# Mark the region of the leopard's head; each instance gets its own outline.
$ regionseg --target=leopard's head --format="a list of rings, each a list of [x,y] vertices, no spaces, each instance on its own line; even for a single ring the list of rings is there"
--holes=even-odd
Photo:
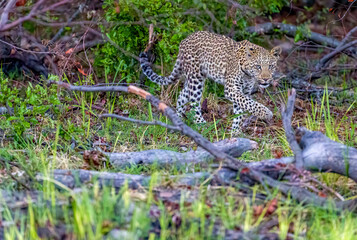
[[[280,57],[281,52],[281,48],[279,46],[275,47],[270,51],[269,51],[262,47],[252,44],[247,44],[245,51],[246,57],[245,55],[245,60],[242,65],[242,70],[249,76],[255,79],[260,87],[266,88],[270,85],[273,80],[274,73],[277,71],[277,63]]]

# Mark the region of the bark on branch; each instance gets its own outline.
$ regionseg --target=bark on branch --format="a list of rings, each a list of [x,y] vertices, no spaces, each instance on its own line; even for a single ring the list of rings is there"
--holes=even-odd
[[[151,179],[151,176],[118,173],[102,172],[86,170],[68,170],[56,169],[51,173],[54,179],[67,187],[71,188],[80,187],[85,184],[89,184],[97,181],[101,187],[106,186],[110,186],[118,189],[127,184],[129,188],[136,189],[143,187],[148,187]],[[210,181],[214,181],[217,183],[224,183],[229,184],[236,176],[236,171],[224,168],[223,168],[214,175],[208,172],[198,172],[196,173],[165,177],[163,177],[158,181],[174,180],[177,185],[193,186],[198,185],[210,177]],[[36,178],[40,181],[47,180],[39,173]]]
[[[175,152],[173,151],[156,149],[138,152],[110,153],[103,152],[109,159],[109,161],[114,167],[123,169],[124,168],[133,165],[151,165],[155,164],[156,166],[161,167],[168,165],[180,166],[184,166],[190,164],[201,164],[208,163],[214,161],[214,157],[205,150],[201,148],[196,149],[198,150],[193,151],[193,150],[183,153]],[[258,148],[257,147],[257,143],[248,139],[240,138],[235,138],[231,139],[226,139],[212,144],[217,148],[217,149],[233,157],[240,157],[244,152]]]

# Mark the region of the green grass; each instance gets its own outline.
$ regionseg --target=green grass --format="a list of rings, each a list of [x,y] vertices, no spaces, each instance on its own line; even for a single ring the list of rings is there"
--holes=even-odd
[[[133,96],[112,94],[76,93],[69,93],[62,90],[57,93],[57,88],[36,87],[37,90],[25,96],[18,93],[17,98],[28,103],[32,102],[23,98],[38,98],[42,96],[41,103],[50,106],[58,100],[52,99],[54,93],[62,99],[61,104],[67,103],[64,108],[59,108],[50,114],[38,109],[29,115],[19,100],[13,99],[11,103],[20,106],[24,111],[15,114],[19,118],[9,121],[10,116],[6,115],[0,116],[0,128],[4,130],[6,138],[1,143],[0,156],[7,160],[19,164],[19,169],[7,164],[6,169],[14,173],[17,178],[22,174],[34,177],[40,172],[43,177],[43,182],[33,181],[25,183],[33,189],[39,191],[39,198],[33,201],[27,198],[27,206],[21,208],[14,206],[12,202],[1,203],[1,217],[5,239],[51,239],[64,232],[76,239],[116,239],[110,231],[121,230],[121,238],[136,239],[224,239],[226,229],[234,231],[243,231],[247,234],[258,234],[259,226],[274,219],[278,219],[278,224],[268,231],[277,233],[280,239],[292,238],[297,239],[355,239],[357,218],[353,212],[336,212],[333,206],[329,209],[322,209],[315,206],[302,206],[288,197],[284,197],[275,189],[271,189],[260,186],[210,186],[203,182],[199,186],[191,188],[176,185],[175,181],[166,176],[211,170],[198,165],[183,167],[134,166],[118,170],[110,166],[100,171],[107,171],[151,175],[151,181],[148,187],[133,190],[125,186],[120,189],[108,187],[100,188],[96,180],[79,190],[68,189],[52,178],[51,170],[59,168],[66,169],[85,168],[81,152],[92,148],[92,143],[100,139],[112,147],[106,151],[120,152],[125,151],[138,151],[152,149],[164,149],[178,151],[193,149],[197,147],[191,139],[158,126],[140,126],[129,122],[97,118],[102,112],[92,107],[105,99],[105,103],[102,107],[111,113],[127,114],[131,117],[143,120],[157,119],[168,124],[168,119],[160,114],[148,104]],[[327,91],[320,104],[311,102],[305,118],[299,119],[311,130],[321,130],[334,139],[352,146],[356,146],[355,123],[352,117],[356,110],[354,103],[344,107],[342,116],[336,116],[329,102]],[[247,161],[258,161],[275,157],[278,151],[284,156],[292,155],[281,126],[258,135],[254,133],[249,137],[259,143],[259,149],[244,154],[240,159]],[[227,127],[231,124],[232,116],[228,116],[226,120],[214,116],[212,121],[199,129],[189,119],[185,121],[211,141],[216,141],[230,137]],[[326,173],[317,176],[323,181],[347,198],[353,198],[355,194],[355,186],[335,175]],[[24,191],[23,187],[16,182],[4,170],[0,183],[1,189],[9,191]],[[163,200],[162,195],[170,195],[173,190],[181,194],[172,200]],[[15,130],[25,121],[31,125],[20,134]],[[267,213],[272,199],[277,199],[277,208],[271,213]],[[283,97],[270,96],[274,106],[278,107]],[[69,109],[73,101],[77,102],[76,109]],[[205,93],[212,102],[219,100]],[[219,93],[223,89],[208,86]],[[3,106],[7,100],[5,95],[1,100]],[[261,194],[265,194],[265,199],[261,199]],[[10,90],[1,92],[11,94]],[[248,187],[249,192],[242,191]],[[4,84],[10,84],[3,79]],[[90,80],[83,79],[82,83]],[[29,121],[34,118],[37,122]]]

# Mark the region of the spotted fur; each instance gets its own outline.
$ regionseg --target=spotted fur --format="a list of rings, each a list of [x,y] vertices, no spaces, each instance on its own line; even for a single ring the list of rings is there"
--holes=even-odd
[[[276,47],[269,51],[246,40],[237,42],[225,36],[203,31],[192,34],[180,43],[179,51],[175,66],[171,74],[167,77],[160,76],[153,71],[148,60],[146,53],[141,53],[140,58],[141,66],[145,75],[152,81],[161,85],[167,85],[179,80],[182,75],[186,78],[183,89],[180,93],[177,103],[177,111],[180,116],[185,112],[188,101],[195,112],[195,121],[200,124],[206,121],[202,118],[201,108],[201,99],[205,81],[207,78],[224,85],[225,96],[233,103],[234,114],[238,115],[233,121],[232,132],[239,132],[241,127],[243,113],[248,112],[257,117],[268,120],[272,119],[272,112],[265,106],[255,101],[250,97],[252,89],[256,83],[261,87],[266,88],[271,83],[281,51],[280,47]]]

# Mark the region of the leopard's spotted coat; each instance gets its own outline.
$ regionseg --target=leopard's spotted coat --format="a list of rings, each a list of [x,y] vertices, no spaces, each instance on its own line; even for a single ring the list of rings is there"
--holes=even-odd
[[[277,62],[280,56],[281,49],[276,47],[269,51],[246,40],[238,42],[225,36],[203,31],[192,33],[180,43],[179,51],[176,63],[172,72],[168,77],[160,76],[154,72],[151,67],[146,53],[141,53],[140,58],[141,66],[145,75],[152,81],[161,85],[168,85],[178,80],[182,74],[186,79],[183,90],[180,93],[177,103],[177,111],[180,116],[185,112],[187,103],[190,102],[191,106],[195,111],[195,121],[200,124],[206,121],[202,118],[201,107],[201,99],[206,77],[224,85],[225,91],[225,95],[233,104],[234,114],[238,115],[233,121],[232,132],[239,132],[242,121],[243,113],[248,112],[257,117],[268,120],[272,118],[272,112],[266,107],[250,98],[251,91],[255,83],[264,88],[268,87],[271,82],[277,67]]]

